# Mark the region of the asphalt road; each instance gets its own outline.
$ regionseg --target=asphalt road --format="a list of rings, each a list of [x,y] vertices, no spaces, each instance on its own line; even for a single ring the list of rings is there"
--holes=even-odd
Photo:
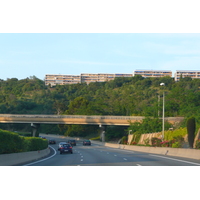
[[[73,147],[73,154],[60,154],[58,150],[58,143],[69,140],[66,138],[62,138],[58,136],[54,138],[56,140],[57,144],[50,145],[51,149],[51,154],[47,157],[37,161],[29,163],[23,164],[23,166],[200,166],[200,160],[189,159],[178,157],[167,156],[133,151],[118,149],[106,147],[105,146],[93,143],[91,146],[83,146],[82,140],[77,140],[77,145]],[[54,137],[47,136],[46,139]]]

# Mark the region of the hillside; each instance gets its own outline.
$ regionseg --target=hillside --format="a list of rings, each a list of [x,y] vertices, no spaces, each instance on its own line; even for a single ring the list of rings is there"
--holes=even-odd
[[[155,117],[162,116],[162,99],[163,89],[165,92],[165,116],[173,117],[178,116],[188,117],[195,116],[197,120],[199,124],[200,102],[200,79],[194,80],[190,78],[182,78],[179,82],[175,82],[172,78],[168,77],[158,78],[144,78],[140,76],[136,76],[129,78],[117,78],[113,81],[100,83],[98,82],[89,84],[59,85],[53,88],[45,86],[44,82],[33,75],[32,77],[20,80],[14,78],[6,80],[0,80],[0,113],[19,114],[66,114],[89,115],[120,115],[151,116]],[[54,130],[62,133],[66,132],[66,128],[60,127]],[[12,125],[12,129],[19,127],[21,125]],[[164,87],[159,86],[161,82],[165,83]],[[0,125],[3,129],[4,125]]]

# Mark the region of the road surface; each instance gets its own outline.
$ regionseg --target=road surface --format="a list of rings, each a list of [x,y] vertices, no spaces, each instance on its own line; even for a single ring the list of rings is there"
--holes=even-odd
[[[50,145],[51,150],[51,154],[47,157],[40,160],[23,164],[23,166],[200,166],[200,161],[198,160],[184,158],[178,157],[166,156],[162,155],[145,153],[141,152],[126,150],[112,148],[97,144],[92,142],[92,146],[83,146],[82,140],[77,140],[77,145],[73,147],[73,154],[60,154],[58,150],[58,143],[69,140],[65,137],[58,137],[47,136],[46,139],[53,138],[56,140],[57,144]]]

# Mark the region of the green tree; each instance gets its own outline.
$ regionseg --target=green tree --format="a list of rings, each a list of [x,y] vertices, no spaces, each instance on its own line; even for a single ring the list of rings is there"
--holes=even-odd
[[[189,144],[190,148],[193,148],[195,134],[196,126],[195,119],[196,118],[192,117],[188,119],[187,124],[188,139]]]

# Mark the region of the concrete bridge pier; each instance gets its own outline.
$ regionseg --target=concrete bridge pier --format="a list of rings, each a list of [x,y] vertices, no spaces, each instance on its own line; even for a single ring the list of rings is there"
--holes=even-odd
[[[31,122],[32,132],[32,136],[34,137],[38,137],[39,136],[39,132],[37,132],[40,126],[40,124],[32,123]]]
[[[100,128],[100,137],[103,143],[104,141],[105,143],[105,132],[106,126],[104,126],[100,124],[99,126]]]

